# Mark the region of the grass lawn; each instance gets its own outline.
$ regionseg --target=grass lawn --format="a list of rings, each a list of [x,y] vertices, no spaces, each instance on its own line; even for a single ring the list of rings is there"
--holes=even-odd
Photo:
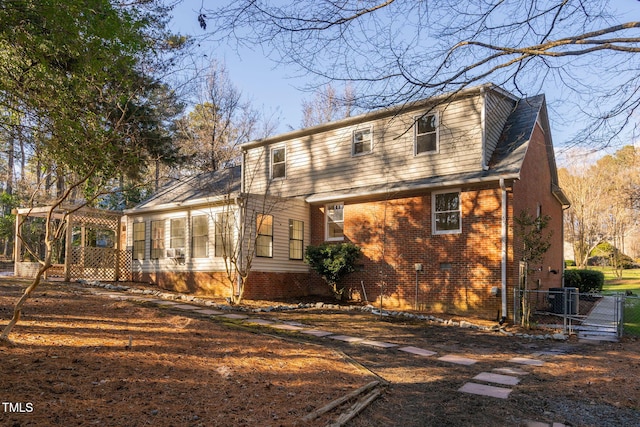
[[[624,333],[633,335],[640,336],[640,269],[630,269],[622,271],[622,277],[616,277],[615,271],[609,267],[590,267],[588,268],[604,272],[605,282],[603,289],[603,294],[610,294],[631,292],[633,296],[626,298],[624,313]]]
[[[634,296],[625,299],[624,320],[624,334],[640,335],[640,269],[635,269],[623,270],[621,278],[616,277],[614,270],[608,267],[596,268],[605,274],[605,283],[603,289],[603,293],[624,293],[628,291],[632,292]]]

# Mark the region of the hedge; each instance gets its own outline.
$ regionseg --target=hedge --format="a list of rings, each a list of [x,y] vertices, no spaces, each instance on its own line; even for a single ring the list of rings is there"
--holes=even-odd
[[[604,284],[604,275],[601,271],[582,269],[573,269],[569,270],[565,270],[564,277],[564,287],[574,287],[578,288],[580,293],[602,292]]]

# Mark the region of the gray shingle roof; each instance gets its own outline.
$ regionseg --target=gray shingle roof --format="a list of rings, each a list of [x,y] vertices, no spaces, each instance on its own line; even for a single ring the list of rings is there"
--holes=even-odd
[[[241,174],[241,166],[232,167],[212,172],[202,173],[191,177],[185,178],[165,186],[155,193],[148,200],[142,202],[128,212],[157,207],[162,207],[162,205],[193,202],[210,199],[240,192]]]
[[[538,95],[533,97],[522,99],[518,101],[515,108],[509,116],[506,122],[496,148],[489,163],[489,168],[491,172],[497,174],[518,173],[522,165],[529,141],[534,129],[535,123],[544,104],[544,95]]]

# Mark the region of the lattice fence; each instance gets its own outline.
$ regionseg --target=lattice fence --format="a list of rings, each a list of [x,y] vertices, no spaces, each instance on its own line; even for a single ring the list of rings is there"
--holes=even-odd
[[[80,279],[106,281],[131,280],[131,250],[119,250],[110,248],[80,247],[72,248],[71,259],[69,265],[71,281]]]

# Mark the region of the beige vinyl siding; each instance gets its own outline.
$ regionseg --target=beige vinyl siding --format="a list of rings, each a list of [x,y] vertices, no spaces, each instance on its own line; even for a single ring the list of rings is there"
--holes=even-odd
[[[486,158],[488,163],[497,145],[505,124],[508,117],[515,107],[515,102],[514,100],[494,91],[487,91],[485,99],[486,106],[485,121],[486,136],[485,147]]]
[[[481,127],[481,98],[477,96],[460,100],[434,111],[439,115],[439,151],[435,153],[426,153],[414,156],[414,134],[413,123],[416,116],[425,113],[427,109],[415,109],[396,116],[386,117],[367,122],[366,115],[360,123],[274,144],[280,146],[285,145],[287,150],[286,169],[286,179],[270,182],[269,193],[285,196],[302,196],[320,192],[344,190],[365,186],[385,184],[390,182],[407,181],[432,176],[440,176],[480,169],[482,160]],[[268,171],[269,145],[256,147],[248,151],[246,160],[248,181],[257,192],[262,191],[267,183]],[[352,156],[352,134],[355,129],[361,129],[372,125],[373,145],[371,153]]]
[[[146,221],[145,234],[145,260],[134,260],[133,265],[134,272],[146,272],[151,273],[159,271],[225,271],[223,258],[213,256],[214,234],[213,214],[224,211],[220,205],[215,207],[186,210],[179,210],[167,212],[159,212],[143,215],[132,215],[128,217],[128,225],[127,246],[131,247],[133,243],[133,221]],[[172,259],[165,257],[158,259],[149,259],[151,240],[150,222],[160,220],[165,222],[164,232],[165,238],[165,248],[170,248],[170,220],[175,218],[184,218],[186,223],[184,252],[186,256],[184,262],[177,263]],[[206,215],[209,228],[208,230],[209,252],[207,258],[195,258],[191,257],[192,216]]]
[[[275,272],[308,272],[308,265],[301,260],[289,260],[289,219],[294,219],[303,221],[304,225],[304,232],[303,251],[310,242],[310,213],[309,206],[303,201],[299,199],[290,199],[292,200],[279,201],[272,205],[268,213],[273,216],[273,258],[265,258],[255,257],[252,262],[252,271]]]

